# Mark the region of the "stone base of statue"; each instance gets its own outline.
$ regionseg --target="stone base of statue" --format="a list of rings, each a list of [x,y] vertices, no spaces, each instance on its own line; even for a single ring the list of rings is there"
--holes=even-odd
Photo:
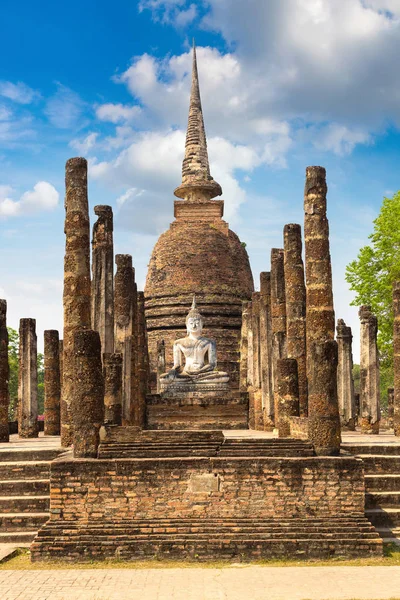
[[[146,428],[153,430],[185,430],[248,429],[248,394],[230,389],[227,383],[209,385],[201,384],[182,386],[171,385],[159,394],[149,395],[146,400]]]

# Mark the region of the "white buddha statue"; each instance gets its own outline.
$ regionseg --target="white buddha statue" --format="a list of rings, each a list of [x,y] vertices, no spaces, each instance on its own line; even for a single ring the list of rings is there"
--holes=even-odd
[[[160,376],[161,387],[165,389],[170,384],[176,385],[195,384],[221,384],[229,382],[229,374],[222,372],[216,370],[217,363],[216,348],[216,344],[214,340],[202,336],[203,324],[203,319],[197,308],[194,296],[191,308],[186,318],[187,336],[176,341],[173,346],[173,352],[174,364],[172,370]],[[183,357],[186,362],[183,367]]]

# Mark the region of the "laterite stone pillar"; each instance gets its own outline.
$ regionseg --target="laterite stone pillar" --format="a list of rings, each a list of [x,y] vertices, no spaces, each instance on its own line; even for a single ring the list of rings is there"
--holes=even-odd
[[[280,438],[290,436],[290,422],[289,418],[292,416],[299,416],[299,395],[298,372],[298,365],[296,359],[288,358],[286,359],[279,359],[277,364],[278,378],[278,401],[279,405],[278,434]]]
[[[99,333],[91,330],[83,330],[74,332],[74,366],[76,383],[71,406],[73,418],[73,442],[75,458],[96,458],[99,444],[99,432],[104,420],[104,380],[102,371],[101,346]]]
[[[380,420],[380,383],[379,360],[377,341],[378,324],[377,317],[373,315],[369,306],[361,306],[359,310],[360,324],[360,393],[361,415],[361,432],[368,434],[379,434]]]
[[[8,350],[8,335],[6,319],[7,313],[7,303],[5,299],[0,299],[0,442],[9,442],[9,424],[8,420],[9,398],[9,373]]]
[[[19,335],[19,366],[18,389],[18,433],[21,438],[34,438],[38,437],[38,391],[37,368],[37,350],[36,319],[25,318],[20,320]]]
[[[66,190],[65,201],[65,230],[66,242],[64,264],[64,282],[63,301],[64,315],[63,352],[63,371],[61,407],[61,445],[66,448],[72,444],[72,417],[70,408],[74,393],[75,374],[74,369],[75,361],[73,348],[75,331],[83,329],[91,329],[91,290],[90,267],[90,232],[87,189],[87,161],[83,158],[71,158],[66,162],[65,179]]]
[[[60,360],[59,351],[60,345],[59,338],[59,334],[57,330],[46,330],[44,333],[44,435],[60,435],[60,412],[61,392],[60,369]]]

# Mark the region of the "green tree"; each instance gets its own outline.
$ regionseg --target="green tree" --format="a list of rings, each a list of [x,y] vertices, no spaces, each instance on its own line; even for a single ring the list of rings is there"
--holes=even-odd
[[[383,399],[387,397],[387,387],[393,384],[393,328],[392,287],[393,281],[400,279],[400,190],[390,198],[384,198],[379,215],[374,221],[373,233],[369,236],[370,244],[362,247],[356,259],[349,264],[346,269],[346,280],[350,285],[350,289],[356,292],[356,297],[351,304],[356,306],[370,305],[373,313],[378,317],[378,346],[380,354],[381,372],[381,394]]]

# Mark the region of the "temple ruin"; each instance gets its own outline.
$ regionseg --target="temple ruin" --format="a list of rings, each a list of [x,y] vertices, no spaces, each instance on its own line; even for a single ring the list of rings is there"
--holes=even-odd
[[[304,241],[299,223],[284,226],[281,248],[272,248],[271,262],[260,275],[260,290],[255,290],[247,250],[225,220],[221,186],[211,176],[194,47],[189,113],[181,183],[175,190],[173,219],[168,230],[161,234],[151,254],[144,291],[138,289],[134,271],[135,256],[117,253],[114,266],[113,214],[110,206],[96,206],[91,243],[87,189],[87,164],[84,158],[71,158],[66,165],[64,296],[63,346],[56,331],[45,332],[45,434],[55,436],[60,426],[63,451],[51,463],[49,518],[41,521],[31,546],[31,560],[91,561],[100,559],[141,560],[145,558],[210,560],[219,559],[243,560],[282,557],[380,556],[386,533],[379,530],[375,470],[384,479],[388,462],[373,455],[359,460],[363,448],[341,435],[357,426],[352,364],[351,329],[339,318],[336,341],[325,169],[316,165],[306,168],[304,199]],[[379,426],[379,372],[376,348],[376,320],[367,307],[361,307],[362,346],[361,395],[363,429],[377,434]],[[36,340],[34,319],[22,319],[20,337],[20,436],[38,435],[34,394]],[[0,303],[0,441],[7,441],[6,415],[8,366],[6,352],[5,303]],[[394,428],[398,432],[399,410],[398,322],[400,301],[395,286],[395,353]]]

